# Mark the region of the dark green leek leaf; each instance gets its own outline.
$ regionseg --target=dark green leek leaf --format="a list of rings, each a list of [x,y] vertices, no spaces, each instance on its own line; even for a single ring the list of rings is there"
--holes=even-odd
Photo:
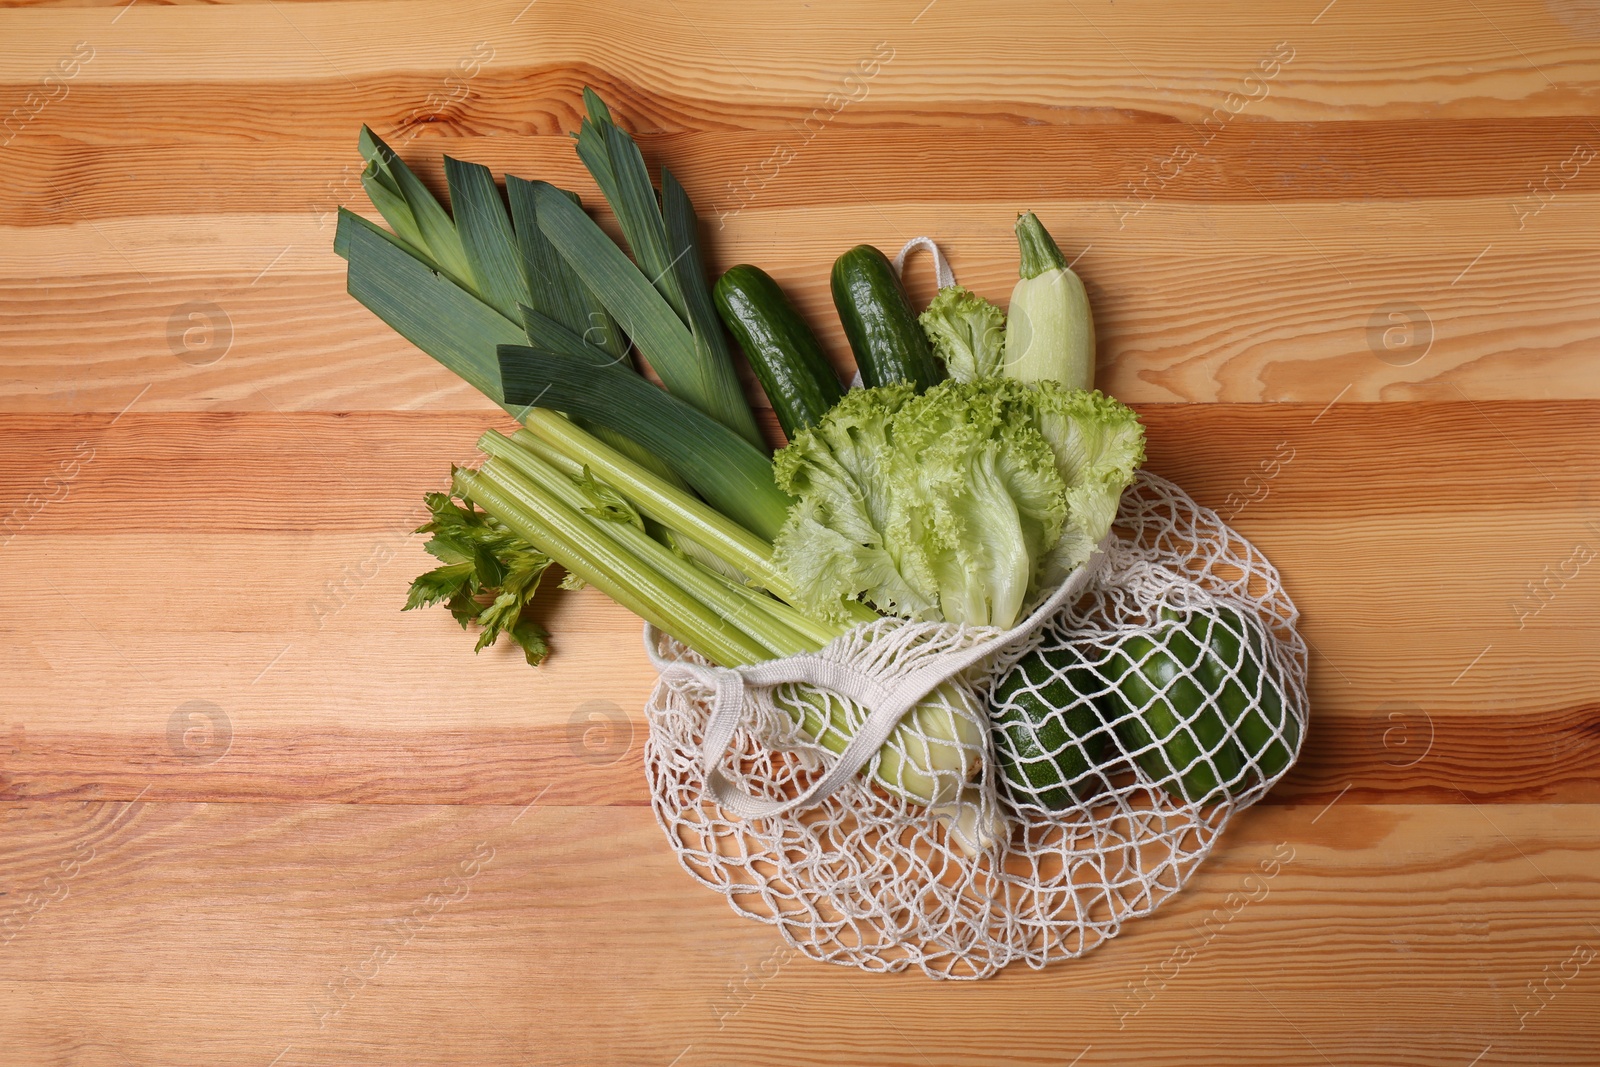
[[[349,256],[348,246],[350,235],[358,226],[387,240],[401,251],[426,263],[426,255],[410,246],[396,235],[341,207],[334,238],[333,249],[337,255],[348,260]],[[344,217],[347,213],[350,217],[348,223]]]
[[[612,122],[612,117],[608,107],[600,96],[592,88],[585,86],[583,90],[583,97],[589,120],[597,124],[603,124]]]
[[[761,448],[764,443],[734,375],[732,354],[711,301],[697,234],[697,221],[688,198],[681,185],[664,170],[660,203],[635,139],[613,123],[609,111],[596,93],[585,89],[588,116],[578,142],[578,152],[612,207],[637,265],[690,332],[701,381],[686,392],[657,367],[669,389],[694,403],[696,397],[718,398],[716,406],[704,409]]]
[[[599,363],[615,363],[620,362],[604,350],[592,345],[563,325],[524,305],[521,312],[528,338],[534,347],[554,351],[574,358],[590,360]]]
[[[690,321],[674,268],[674,259],[669,251],[665,227],[657,197],[638,146],[629,135],[614,125],[605,125],[603,133],[612,169],[615,175],[618,198],[611,203],[635,261],[683,322]]]
[[[662,172],[662,196],[668,245],[672,258],[672,268],[678,279],[679,288],[685,300],[688,318],[702,367],[733,367],[733,356],[719,316],[713,307],[698,236],[698,221],[685,189],[665,167]],[[763,443],[753,417],[746,404],[743,410],[749,424],[731,426],[761,447]]]
[[[784,521],[791,499],[775,487],[769,457],[729,428],[628,370],[514,344],[499,347],[502,382],[513,414],[535,405],[559,411],[622,432],[668,462],[710,505],[764,539],[774,538]]]
[[[627,354],[627,341],[601,301],[588,289],[551,245],[538,226],[534,195],[535,187],[549,183],[533,182],[508,175],[506,179],[514,226],[530,297],[529,308],[619,358]],[[576,195],[568,191],[558,190],[576,205],[581,206]],[[544,346],[538,339],[533,339],[536,346]]]
[[[407,339],[498,404],[502,400],[496,351],[498,345],[523,343],[526,334],[516,324],[416,257],[391,235],[361,217],[340,208],[336,245],[348,259],[347,287],[350,294]]]
[[[530,298],[510,220],[491,172],[480,164],[465,162],[446,156],[444,161],[455,224],[476,283],[475,290],[486,302],[514,321],[519,316],[518,307]]]
[[[638,269],[592,220],[551,186],[534,190],[539,226],[586,286],[604,301],[609,311],[641,350],[670,392],[732,429],[756,447],[762,444],[730,360],[720,363],[702,359],[694,336]]]
[[[551,185],[537,182],[534,194],[537,221],[542,232],[585,286],[604,301],[608,310],[640,347],[670,389],[717,417],[713,400],[698,393],[697,358],[692,334],[648,280],[588,215]]]
[[[591,174],[607,202],[613,206],[620,201],[616,177],[610,159],[604,131],[612,123],[609,110],[601,99],[589,88],[585,86],[584,95],[588,116],[587,121],[582,121],[576,139],[576,152]]]
[[[449,216],[434,196],[392,149],[364,125],[360,137],[361,152],[369,167],[381,173],[384,186],[402,197],[409,207],[423,244],[421,250],[426,252],[437,266],[457,282],[469,289],[473,287],[474,277],[459,235]]]
[[[362,184],[370,200],[397,235],[407,244],[420,253],[426,255],[426,244],[410,206],[394,184],[388,173],[370,163],[362,172]]]

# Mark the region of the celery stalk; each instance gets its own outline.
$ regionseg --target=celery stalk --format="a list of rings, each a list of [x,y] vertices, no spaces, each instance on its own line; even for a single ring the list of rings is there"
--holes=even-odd
[[[749,575],[732,564],[719,553],[680,531],[663,527],[669,539],[665,542],[732,580],[747,584],[750,580]],[[517,447],[539,457],[579,481],[584,475],[586,465],[533,434],[524,430],[516,433],[512,439]],[[655,458],[621,434],[608,435],[599,431],[608,429],[595,425],[581,427],[601,441],[658,475],[662,473],[649,463],[642,460],[641,455]],[[688,488],[674,475],[665,480],[687,494]],[[639,452],[632,451],[624,445],[633,445]],[[481,438],[479,448],[488,451]],[[663,463],[661,471],[671,472]],[[663,525],[651,515],[658,527]]]
[[[742,596],[757,599],[776,620],[783,623],[812,642],[810,647],[819,648],[847,632],[847,628],[828,621],[810,616],[785,602],[713,571],[718,578]],[[705,566],[703,561],[696,560],[700,565]]]
[[[796,591],[773,561],[771,544],[681,489],[671,485],[559,415],[544,409],[530,408],[523,420],[526,429],[512,436],[517,443],[537,448],[536,441],[565,456],[569,463],[587,467],[633,502],[643,513],[679,535],[690,538],[785,601],[794,602]],[[864,604],[850,603],[845,606],[853,622],[870,622],[879,617]]]
[[[617,488],[644,513],[671,530],[714,549],[728,564],[747,574],[782,598],[794,592],[771,560],[771,544],[694,497],[673,486],[552,411],[532,407],[522,421],[527,429],[513,436],[520,443],[535,436]]]
[[[769,658],[768,651],[748,635],[733,627],[668,579],[619,548],[613,540],[596,530],[586,517],[545,492],[507,484],[481,472],[458,470],[453,481],[456,489],[570,571],[640,617],[672,635],[697,652],[718,663],[750,663]]]
[[[481,470],[509,487],[547,491],[588,520],[602,534],[614,538],[622,550],[632,553],[641,563],[653,569],[763,645],[770,655],[782,656],[820,648],[763,609],[758,600],[737,595],[727,583],[677,555],[632,524],[595,517],[583,510],[594,506],[581,489],[561,471],[512,444],[507,438],[499,437],[483,442],[493,458]]]
[[[518,471],[509,458],[494,458],[480,472],[457,471],[455,488],[579,577],[715,663],[735,667],[820,646],[812,641],[778,651],[769,646],[783,643],[780,620],[769,611],[735,610],[722,617],[684,585],[693,585],[715,600],[711,587],[721,583],[726,593],[749,603],[747,598],[713,575],[676,556],[632,526],[582,514],[558,493]],[[970,755],[982,749],[981,731],[969,720],[929,700],[909,711],[880,753],[876,777],[889,791],[922,804],[950,803],[977,765]],[[839,704],[801,686],[781,686],[777,700],[809,736],[833,752],[843,752],[853,733]],[[565,474],[532,456],[523,456],[527,468],[572,484]],[[938,691],[957,707],[966,702],[963,693],[948,683]],[[762,637],[737,626],[760,626]],[[514,458],[513,449],[491,444]]]

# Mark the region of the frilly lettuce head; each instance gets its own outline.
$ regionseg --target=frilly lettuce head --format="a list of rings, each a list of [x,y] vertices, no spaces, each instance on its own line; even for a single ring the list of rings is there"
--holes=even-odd
[[[952,378],[965,382],[1000,374],[1004,360],[1006,313],[995,304],[959,285],[952,285],[940,289],[933,301],[919,317],[919,322]]]
[[[1086,558],[1112,525],[1120,496],[1143,457],[1143,431],[1132,410],[1103,394],[1068,390],[1052,382],[1026,383],[992,376],[969,382],[949,380],[918,396],[908,384],[853,390],[816,427],[802,432],[774,459],[778,485],[797,499],[776,542],[776,561],[799,591],[806,610],[842,619],[841,600],[860,598],[887,615],[1007,627],[1040,589],[1057,584]]]

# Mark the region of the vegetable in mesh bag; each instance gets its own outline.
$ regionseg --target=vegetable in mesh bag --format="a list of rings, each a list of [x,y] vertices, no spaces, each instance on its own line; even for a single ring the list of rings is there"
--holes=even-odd
[[[1100,707],[1099,693],[1105,688],[1085,654],[1071,645],[1027,655],[994,685],[989,702],[999,768],[1016,801],[1030,802],[1049,811],[1066,811],[1080,804],[1106,785],[1101,768],[1111,736]]]
[[[999,375],[1003,370],[1006,315],[1001,308],[960,285],[950,285],[939,290],[934,299],[917,319],[951,377],[963,382]]]
[[[869,387],[908,382],[920,392],[943,380],[944,374],[924,332],[920,328],[899,275],[882,251],[869,245],[860,245],[842,254],[834,264],[830,281],[835,307],[863,379]]]
[[[1117,648],[1108,666],[1113,705],[1119,709],[1118,734],[1145,771],[1175,795],[1193,802],[1207,802],[1238,794],[1258,780],[1270,779],[1285,770],[1298,744],[1298,723],[1287,714],[1283,680],[1277,677],[1266,647],[1271,638],[1254,612],[1219,601],[1205,608],[1162,609],[1160,622],[1151,635],[1132,638]]]
[[[1081,802],[1100,779],[1084,769],[1091,746],[1115,732],[1120,752],[1135,761],[1146,776],[1181,801],[1203,804],[1237,796],[1257,781],[1273,779],[1287,767],[1299,743],[1299,722],[1287,712],[1286,688],[1268,651],[1272,639],[1255,611],[1218,600],[1201,607],[1161,609],[1152,628],[1125,635],[1104,651],[1097,635],[1086,635],[1083,644],[1037,650],[1023,657],[993,688],[997,748],[1006,785],[1015,801],[1064,812]]]
[[[741,263],[724,272],[712,293],[722,320],[738,342],[768,398],[786,436],[816,424],[842,398],[843,390],[816,337],[773,278],[757,267]]]
[[[646,767],[667,839],[687,868],[726,897],[735,913],[774,925],[796,949],[815,959],[886,973],[914,967],[935,978],[978,979],[1024,961],[1032,967],[1083,955],[1182,891],[1240,810],[1263,796],[1265,783],[1251,784],[1218,805],[1172,801],[1156,778],[1128,760],[1106,714],[1092,730],[1041,717],[1038,749],[1026,754],[1039,771],[1038,792],[1076,784],[1087,794],[1080,806],[1057,797],[1053,808],[1029,801],[1002,771],[1008,734],[1001,719],[1009,698],[995,700],[994,759],[973,786],[1002,818],[1010,810],[1021,816],[973,853],[933,820],[861,788],[841,789],[800,818],[754,819],[709,800],[694,761],[706,720],[722,711],[710,687],[674,684],[670,664],[663,664],[663,680],[652,695]],[[1011,695],[1048,694],[1042,716],[1075,705],[1051,687],[1061,669],[1102,663],[1123,633],[1187,625],[1194,617],[1162,618],[1162,606],[1206,610],[1220,602],[1261,623],[1263,676],[1278,685],[1289,721],[1280,735],[1291,755],[1306,725],[1306,647],[1292,629],[1297,615],[1275,570],[1251,545],[1172,484],[1145,472],[1118,512],[1118,537],[1107,539],[1103,560],[1081,575],[1082,596],[1024,637],[1008,637],[1003,663],[1023,662],[1038,647],[1037,668]],[[755,735],[746,735],[721,764],[730,783],[753,796],[784,799],[793,761]],[[1085,741],[1103,769],[1077,776],[1034,757],[1074,758],[1063,742]],[[872,628],[928,640],[958,640],[954,626],[883,621]],[[1072,688],[1104,696],[1104,684],[1080,677]],[[1218,636],[1196,625],[1207,644]],[[1072,598],[1078,581],[1060,592]]]
[[[1013,290],[1007,322],[1004,373],[1023,381],[1054,380],[1072,388],[1092,388],[1095,372],[1095,335],[1091,309],[1083,282],[1070,268],[1049,232],[1032,212],[1025,212],[1018,220],[1015,228],[1020,250],[1020,278]]]

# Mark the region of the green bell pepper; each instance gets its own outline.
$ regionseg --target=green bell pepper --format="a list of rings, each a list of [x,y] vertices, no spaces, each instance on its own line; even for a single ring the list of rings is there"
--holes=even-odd
[[[1175,795],[1192,802],[1208,802],[1237,785],[1245,770],[1243,754],[1228,732],[1227,722],[1215,707],[1206,706],[1212,678],[1196,669],[1206,657],[1205,646],[1181,625],[1164,626],[1160,642],[1143,635],[1130,636],[1118,646],[1108,667],[1120,705],[1116,732],[1144,771]]]
[[[1254,780],[1274,777],[1287,767],[1299,742],[1300,724],[1288,714],[1282,681],[1265,670],[1269,633],[1256,614],[1219,601],[1208,611],[1163,609],[1155,636],[1127,636],[1098,668],[1075,646],[1039,650],[1024,657],[993,688],[990,705],[999,765],[1014,799],[1056,811],[1068,810],[1086,799],[1105,779],[1089,772],[1101,766],[1112,723],[1121,742],[1147,774],[1178,798],[1199,803],[1216,801],[1243,791]]]
[[[1299,739],[1299,723],[1285,712],[1284,695],[1274,676],[1263,677],[1261,667],[1267,660],[1266,646],[1269,636],[1253,613],[1246,614],[1225,603],[1218,603],[1212,613],[1191,612],[1184,626],[1196,641],[1208,645],[1208,653],[1196,668],[1211,692],[1218,694],[1217,701],[1225,720],[1232,726],[1244,752],[1248,753],[1263,778],[1273,778],[1288,766]]]
[[[1143,769],[1182,799],[1205,803],[1242,790],[1258,777],[1271,778],[1287,767],[1299,738],[1298,723],[1286,714],[1283,690],[1274,678],[1262,676],[1269,636],[1257,618],[1220,601],[1209,611],[1163,609],[1164,643],[1136,635],[1121,644],[1110,668],[1126,715],[1118,725],[1119,735],[1131,749],[1146,749],[1137,759]]]

